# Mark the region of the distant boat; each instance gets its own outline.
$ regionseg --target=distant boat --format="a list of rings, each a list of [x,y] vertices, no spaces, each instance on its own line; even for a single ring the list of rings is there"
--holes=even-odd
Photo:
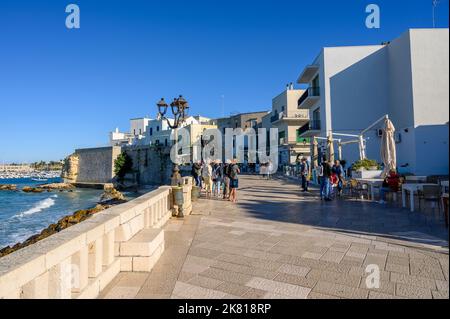
[[[32,181],[43,182],[49,181],[47,180],[49,179],[40,178],[31,178]]]

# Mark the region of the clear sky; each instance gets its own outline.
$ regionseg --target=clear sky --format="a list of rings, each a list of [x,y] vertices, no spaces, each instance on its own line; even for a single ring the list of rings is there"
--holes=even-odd
[[[0,0],[0,162],[19,162],[62,159],[76,148],[102,146],[108,143],[108,132],[117,127],[127,131],[129,118],[144,116],[155,117],[155,103],[163,96],[169,100],[182,93],[191,104],[191,114],[218,117],[222,116],[221,96],[225,97],[225,113],[269,110],[272,98],[283,90],[287,82],[294,82],[305,65],[311,62],[324,46],[377,44],[395,38],[409,28],[427,28],[432,26],[432,0],[369,0],[323,1],[205,0],[150,1],[126,0]],[[81,29],[71,31],[65,27],[65,6],[71,3],[79,4],[81,12]],[[379,4],[381,11],[381,29],[367,29],[365,25],[365,6],[371,3]],[[441,0],[437,10],[437,27],[448,27],[448,0]]]

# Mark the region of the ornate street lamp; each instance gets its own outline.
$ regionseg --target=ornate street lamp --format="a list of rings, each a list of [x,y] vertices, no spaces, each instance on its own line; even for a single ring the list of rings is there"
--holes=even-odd
[[[186,119],[189,107],[188,103],[181,94],[178,98],[174,98],[173,102],[170,105],[172,114],[174,118],[173,124],[166,116],[167,110],[169,105],[165,101],[163,97],[157,104],[158,110],[158,115],[160,119],[166,120],[169,127],[175,130],[179,128]]]
[[[168,105],[163,98],[157,103],[158,111],[158,118],[166,121],[169,127],[174,130],[174,134],[177,142],[178,140],[178,129],[183,123],[186,119],[189,107],[188,103],[181,94],[179,97],[174,99],[170,105],[173,118],[173,123],[166,115],[168,109]],[[182,182],[181,175],[180,176],[178,165],[174,164],[172,172],[172,177],[171,182],[172,186],[176,186],[180,187]],[[179,207],[178,217],[183,217],[182,203],[177,203]],[[183,193],[183,191],[181,187],[181,197]],[[178,188],[178,192],[180,191]]]

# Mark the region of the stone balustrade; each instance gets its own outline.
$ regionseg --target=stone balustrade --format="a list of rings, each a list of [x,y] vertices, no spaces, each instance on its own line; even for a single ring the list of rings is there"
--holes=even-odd
[[[172,215],[173,203],[171,187],[163,186],[156,190],[124,204],[116,206],[96,214],[91,218],[0,259],[0,298],[60,298],[64,299],[75,298],[96,298],[101,290],[105,288],[120,271],[150,271],[164,250],[164,232],[162,227]],[[192,183],[191,178],[185,178],[184,191],[190,194]],[[188,197],[185,214],[190,214],[192,207]]]

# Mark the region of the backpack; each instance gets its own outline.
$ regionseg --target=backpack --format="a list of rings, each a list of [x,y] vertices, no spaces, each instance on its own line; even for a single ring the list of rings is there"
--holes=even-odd
[[[237,177],[237,173],[235,167],[237,165],[232,165],[234,166],[230,166],[230,175],[229,175],[231,179],[236,179]]]

